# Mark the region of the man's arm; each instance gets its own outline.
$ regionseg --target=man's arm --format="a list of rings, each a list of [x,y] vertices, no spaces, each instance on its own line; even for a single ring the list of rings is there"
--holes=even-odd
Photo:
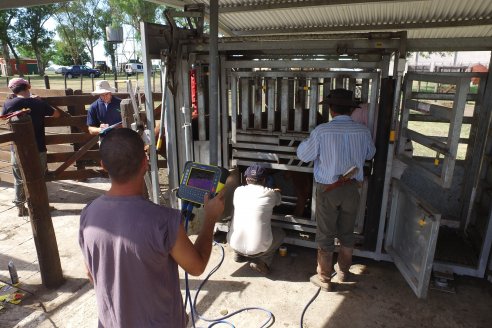
[[[88,265],[85,262],[86,270],[86,274],[91,283],[94,284],[93,278],[90,272]]]
[[[315,160],[317,157],[319,152],[318,149],[319,147],[316,136],[313,131],[308,139],[304,140],[298,147],[297,150],[297,156],[301,161],[305,162],[309,162]]]
[[[100,124],[100,126],[99,127],[95,126],[88,126],[88,128],[89,134],[94,135],[98,135],[101,131],[109,126],[108,124]]]
[[[277,206],[281,205],[282,201],[281,194],[281,190],[277,188],[274,189],[275,202],[275,206]]]
[[[104,127],[105,128],[109,126],[106,124],[101,124],[97,116],[97,102],[95,102],[90,105],[87,115],[87,118],[86,123],[88,127],[89,134],[94,135],[98,135]]]
[[[370,132],[368,132],[368,145],[366,157],[366,160],[370,160],[374,157],[376,150],[376,148],[372,139]]]
[[[170,253],[176,262],[187,272],[192,275],[197,276],[203,273],[209,260],[212,246],[213,236],[213,231],[216,220],[224,210],[224,192],[220,192],[210,201],[208,195],[205,198],[205,216],[202,228],[194,244],[190,241],[181,223],[179,228],[177,240]]]
[[[55,118],[58,118],[62,116],[70,116],[70,115],[59,108],[55,107],[53,107],[54,109],[54,111],[52,115],[51,116]]]

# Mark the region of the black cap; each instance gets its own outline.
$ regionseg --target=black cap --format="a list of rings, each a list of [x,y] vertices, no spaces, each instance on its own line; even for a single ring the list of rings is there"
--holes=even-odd
[[[326,98],[318,104],[331,104],[340,106],[344,106],[353,108],[357,108],[358,107],[358,103],[354,100],[353,92],[349,90],[338,88],[340,89],[337,89],[331,90],[327,98]]]
[[[257,164],[253,164],[246,169],[245,173],[245,177],[250,178],[256,179],[258,180],[263,179],[266,175],[266,169],[263,167]]]

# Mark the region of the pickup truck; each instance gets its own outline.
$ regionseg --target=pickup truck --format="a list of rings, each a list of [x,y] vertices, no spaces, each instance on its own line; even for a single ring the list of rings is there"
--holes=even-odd
[[[61,69],[59,72],[57,69],[56,73],[62,74],[68,78],[71,78],[76,77],[81,75],[91,77],[99,77],[101,74],[100,70],[96,69],[91,69],[84,65],[74,65],[67,68]]]

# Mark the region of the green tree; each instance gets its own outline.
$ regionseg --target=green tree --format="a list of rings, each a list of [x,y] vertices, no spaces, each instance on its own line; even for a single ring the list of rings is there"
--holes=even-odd
[[[83,42],[90,56],[90,62],[94,67],[94,49],[104,35],[99,27],[99,22],[103,13],[103,9],[101,7],[104,1],[102,0],[80,0],[78,1],[72,1],[60,6],[57,14],[57,18],[62,25],[61,32],[65,34],[65,40],[67,40],[69,35],[73,38],[71,45],[74,51],[77,47],[79,41]]]
[[[68,66],[76,64],[84,64],[91,60],[85,49],[84,44],[80,42],[76,47],[79,49],[77,58],[76,58],[75,62],[72,54],[72,50],[68,43],[63,41],[55,41],[54,49],[54,53],[51,58],[54,63],[59,65]]]
[[[161,12],[159,5],[145,0],[109,0],[110,7],[115,10],[115,13],[123,18],[122,22],[131,25],[136,31],[140,31],[140,22],[142,21],[154,23],[158,21],[158,17]]]
[[[50,43],[46,49],[44,49],[41,55],[41,60],[43,67],[47,67],[49,63],[52,59],[56,52],[51,43]],[[31,46],[22,44],[18,44],[16,48],[17,48],[18,51],[20,56],[24,58],[37,58],[35,53]],[[38,67],[39,69],[39,64]]]
[[[58,24],[56,29],[57,33],[61,40],[64,44],[63,49],[69,53],[71,57],[71,64],[75,65],[82,62],[82,54],[86,51],[80,52],[80,45],[83,41],[81,39],[80,33],[78,33],[75,23],[76,19],[76,14],[72,11],[70,2],[65,2],[57,5],[57,9],[55,12],[54,16]]]
[[[47,5],[43,6],[37,6],[20,9],[15,26],[16,33],[16,44],[21,45],[24,51],[32,51],[37,61],[38,71],[40,75],[44,75],[46,57],[47,53],[51,47],[51,45],[54,33],[44,28],[45,23],[53,14],[55,10],[55,6],[51,5]]]

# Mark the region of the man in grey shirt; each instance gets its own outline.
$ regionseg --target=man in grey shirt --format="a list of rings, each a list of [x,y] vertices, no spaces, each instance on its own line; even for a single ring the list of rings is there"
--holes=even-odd
[[[181,215],[179,211],[154,204],[143,197],[144,175],[148,166],[143,143],[139,135],[130,129],[117,129],[108,133],[101,143],[100,150],[102,167],[107,170],[111,179],[111,187],[107,193],[86,206],[82,212],[80,222],[79,241],[85,260],[89,277],[94,284],[98,309],[99,327],[186,327],[185,316],[179,282],[178,265],[192,275],[200,275],[204,270],[210,257],[215,221],[223,211],[224,203],[222,193],[210,200],[205,196],[205,216],[203,226],[194,244],[188,238],[181,222]]]

